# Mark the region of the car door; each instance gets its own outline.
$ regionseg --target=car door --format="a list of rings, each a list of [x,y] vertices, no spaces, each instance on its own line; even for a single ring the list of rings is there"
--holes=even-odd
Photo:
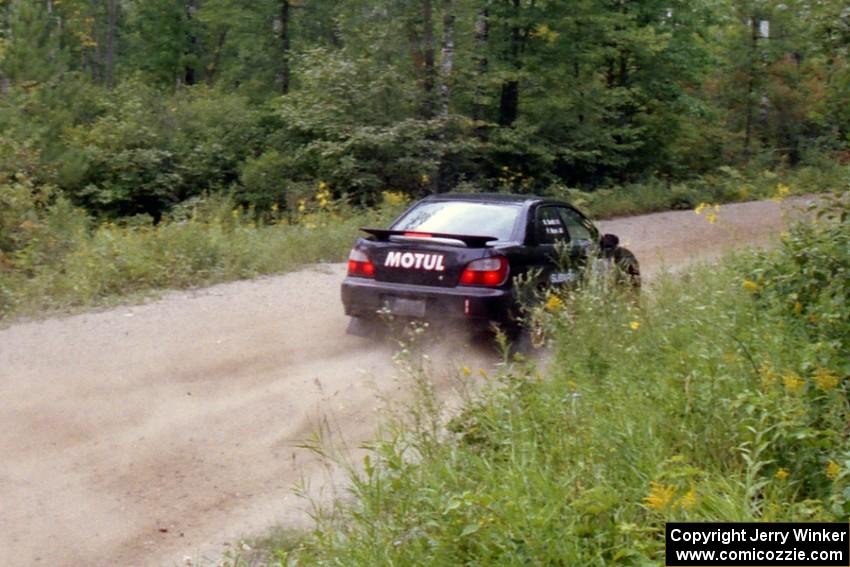
[[[563,220],[568,217],[570,209],[559,205],[544,204],[537,207],[533,213],[532,230],[532,236],[529,248],[530,267],[535,268],[540,271],[540,285],[561,285],[568,284],[577,280],[578,276],[577,266],[586,253],[582,245],[573,245],[567,225]]]
[[[576,210],[568,207],[557,207],[562,221],[569,235],[571,246],[577,249],[575,255],[578,257],[586,258],[592,251],[599,239],[598,231],[589,220]]]

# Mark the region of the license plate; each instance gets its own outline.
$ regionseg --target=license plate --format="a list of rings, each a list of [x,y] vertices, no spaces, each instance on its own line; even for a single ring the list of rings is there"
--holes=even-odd
[[[409,317],[424,317],[426,312],[426,304],[425,300],[419,299],[411,299],[396,297],[388,298],[386,303],[391,313],[395,315]]]

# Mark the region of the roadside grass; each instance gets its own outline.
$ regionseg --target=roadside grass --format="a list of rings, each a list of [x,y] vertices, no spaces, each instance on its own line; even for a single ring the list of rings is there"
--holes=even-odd
[[[604,188],[591,192],[557,186],[550,188],[549,194],[568,200],[596,218],[604,218],[670,210],[694,209],[701,203],[719,204],[775,198],[812,193],[823,193],[845,190],[850,180],[850,169],[834,161],[825,160],[821,163],[807,165],[783,171],[744,171],[731,167],[720,167],[714,172],[686,182],[670,182],[657,178],[643,182],[609,188]]]
[[[337,262],[344,259],[360,226],[383,225],[402,209],[400,202],[366,210],[348,208],[336,203],[317,204],[290,218],[273,215],[259,220],[253,211],[234,207],[228,199],[215,199],[185,208],[172,217],[154,225],[149,219],[130,219],[121,224],[110,222],[96,224],[80,210],[60,198],[48,207],[26,209],[6,232],[0,231],[13,251],[3,256],[0,238],[0,319],[43,314],[113,302],[121,298],[146,296],[163,289],[184,289],[261,275],[289,271],[317,262]],[[19,184],[19,193],[25,193],[29,188]]]
[[[850,373],[850,220],[846,195],[832,204],[833,220],[794,226],[775,251],[746,253],[672,277],[662,277],[640,301],[612,293],[597,282],[539,307],[554,353],[544,378],[530,360],[511,358],[449,419],[432,397],[427,374],[418,364],[406,365],[420,385],[418,403],[393,417],[362,463],[351,465],[350,500],[337,502],[316,518],[316,528],[307,537],[270,550],[269,564],[370,566],[391,565],[663,565],[665,521],[847,521],[850,516],[850,446],[847,441],[850,412],[847,402]],[[459,368],[459,380],[471,372]]]
[[[0,322],[147,297],[164,289],[183,289],[293,270],[310,263],[344,260],[360,226],[386,224],[408,204],[405,194],[385,191],[383,203],[371,209],[353,207],[331,199],[327,186],[321,183],[315,193],[289,204],[286,214],[276,208],[263,212],[237,207],[226,197],[199,199],[180,205],[159,223],[144,215],[113,222],[97,222],[47,186],[39,185],[22,174],[0,182]],[[547,194],[569,200],[596,218],[698,206],[702,202],[719,203],[833,190],[847,185],[848,168],[829,161],[820,167],[808,166],[782,172],[743,173],[728,167],[685,184],[670,185],[660,180],[589,192],[554,186]]]
[[[286,564],[288,555],[310,537],[310,531],[305,529],[291,528],[283,526],[277,526],[260,536],[244,539],[233,545],[214,563],[219,567],[266,567],[277,564]],[[188,565],[205,565],[205,559],[192,560]]]

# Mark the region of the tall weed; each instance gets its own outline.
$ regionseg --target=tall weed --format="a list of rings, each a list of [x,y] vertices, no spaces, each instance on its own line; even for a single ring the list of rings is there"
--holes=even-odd
[[[44,313],[56,309],[89,306],[135,294],[144,294],[163,289],[186,288],[290,270],[309,263],[343,260],[360,226],[385,224],[404,204],[396,201],[371,210],[357,210],[330,200],[306,200],[298,213],[284,217],[275,211],[263,218],[248,209],[236,207],[226,198],[197,200],[176,210],[173,216],[155,225],[148,216],[133,217],[120,224],[106,222],[95,225],[87,215],[62,198],[46,198],[47,204],[40,205],[30,202],[31,187],[21,182],[0,187],[5,199],[0,211],[0,290],[0,318]]]

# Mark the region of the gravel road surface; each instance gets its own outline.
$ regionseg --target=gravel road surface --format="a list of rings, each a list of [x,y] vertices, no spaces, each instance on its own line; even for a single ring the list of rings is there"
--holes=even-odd
[[[326,420],[351,444],[373,433],[382,397],[394,398],[404,390],[392,363],[392,346],[347,335],[338,289],[346,267],[328,263],[289,274],[176,293],[150,303],[14,325],[0,332],[0,565],[67,567],[176,565],[186,557],[213,556],[242,535],[256,533],[273,524],[304,521],[306,503],[291,493],[299,483],[317,495],[325,485],[326,473],[309,452],[296,447]],[[732,248],[769,243],[787,223],[786,212],[807,200],[795,199],[779,204],[769,201],[723,206],[714,225],[690,211],[660,213],[601,222],[602,231],[615,233],[636,254],[646,275],[698,259],[708,260]],[[490,366],[493,356],[465,344],[451,341],[436,349],[433,363],[447,376],[461,364]],[[449,389],[449,378],[439,387]]]

